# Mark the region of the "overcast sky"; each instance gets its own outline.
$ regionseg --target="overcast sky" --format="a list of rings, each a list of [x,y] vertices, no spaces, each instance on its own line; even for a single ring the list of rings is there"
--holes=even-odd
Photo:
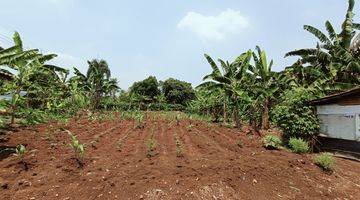
[[[69,68],[76,67],[85,72],[87,68],[86,60],[94,58],[101,58],[107,60],[112,72],[112,76],[118,78],[121,88],[126,89],[134,82],[145,78],[151,74],[162,80],[172,77],[190,82],[195,86],[201,82],[203,76],[210,72],[210,68],[203,56],[206,52],[215,59],[220,58],[231,61],[244,51],[259,45],[267,51],[268,57],[274,59],[274,69],[278,71],[293,63],[294,58],[283,58],[284,54],[291,50],[304,47],[313,47],[317,41],[308,33],[301,28],[305,24],[313,25],[324,30],[324,23],[328,18],[339,31],[347,6],[347,0],[221,0],[91,0],[0,0],[0,46],[10,47],[12,34],[16,30],[21,34],[25,46],[29,48],[38,48],[44,53],[54,52],[60,56],[54,62],[61,66]],[[354,8],[355,13],[360,13],[360,1]],[[359,17],[355,15],[355,21],[359,22]]]

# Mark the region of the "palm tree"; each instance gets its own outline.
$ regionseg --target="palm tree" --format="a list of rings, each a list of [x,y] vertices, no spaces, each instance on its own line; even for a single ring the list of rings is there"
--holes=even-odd
[[[211,74],[207,75],[203,78],[204,82],[199,86],[206,86],[210,89],[219,88],[224,91],[224,94],[234,105],[233,117],[236,125],[240,129],[241,125],[239,113],[239,107],[240,103],[244,103],[249,101],[249,97],[247,93],[244,89],[246,86],[247,72],[249,67],[252,54],[251,49],[245,53],[241,54],[234,62],[230,63],[219,59],[221,65],[222,73],[216,64],[211,57],[206,54],[205,53],[205,57],[213,70]]]
[[[99,107],[100,101],[101,98],[104,92],[104,86],[105,82],[109,80],[111,72],[107,63],[105,60],[100,60],[94,59],[90,61],[88,61],[88,63],[89,67],[87,71],[87,79],[89,84],[91,88],[90,88],[92,95],[92,104],[95,109]]]

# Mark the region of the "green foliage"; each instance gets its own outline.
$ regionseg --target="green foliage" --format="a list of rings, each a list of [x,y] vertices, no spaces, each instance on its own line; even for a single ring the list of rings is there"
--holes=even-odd
[[[17,146],[15,150],[16,155],[20,161],[23,161],[25,155],[27,151],[25,146],[21,144],[17,145]]]
[[[266,135],[263,139],[263,146],[268,149],[279,149],[281,148],[282,142],[280,138],[274,135]]]
[[[321,154],[316,156],[314,159],[316,164],[324,170],[327,171],[333,171],[335,167],[336,164],[334,159],[332,155],[333,154],[327,153],[321,153]]]
[[[304,88],[296,88],[285,91],[279,99],[280,103],[275,106],[272,111],[272,119],[275,124],[283,130],[285,139],[289,139],[291,137],[295,137],[300,138],[309,139],[318,134],[319,126],[319,122],[314,112],[312,107],[308,105],[308,101],[314,98],[315,96],[312,92]]]
[[[167,102],[168,103],[173,104],[177,104],[186,105],[187,103],[195,98],[195,93],[190,83],[188,83],[184,81],[176,80],[178,79],[169,78],[162,83],[162,90]]]
[[[74,136],[70,131],[67,131],[69,135],[71,140],[70,145],[70,146],[74,151],[75,157],[78,162],[81,166],[84,164],[84,158],[85,148],[84,144],[80,143],[77,138],[75,134]]]
[[[301,154],[302,153],[307,153],[309,150],[309,143],[304,140],[300,138],[290,138],[289,142],[288,143],[288,144],[290,148],[293,152]]]
[[[147,157],[149,158],[154,156],[154,152],[156,148],[156,144],[157,146],[156,141],[154,135],[154,131],[152,128],[152,132],[150,137],[147,141],[146,143],[147,147]]]
[[[155,100],[156,96],[158,96],[161,92],[159,88],[159,84],[155,76],[149,76],[148,78],[138,82],[136,82],[131,86],[129,90],[131,96],[136,96],[134,97],[141,98],[140,101],[140,102],[144,103],[147,102],[147,103],[156,101]]]
[[[336,33],[332,25],[328,20],[324,23],[329,36],[327,36],[318,29],[305,24],[304,29],[316,37],[319,41],[315,48],[297,50],[289,52],[284,56],[299,56],[300,58],[290,69],[298,72],[303,71],[307,71],[307,73],[291,73],[290,76],[293,80],[294,83],[304,87],[316,87],[320,90],[330,93],[352,87],[360,84],[360,71],[359,42],[355,37],[355,29],[359,29],[359,24],[353,22],[353,10],[355,2],[354,0],[349,0],[349,4],[344,21],[342,25],[340,33]]]

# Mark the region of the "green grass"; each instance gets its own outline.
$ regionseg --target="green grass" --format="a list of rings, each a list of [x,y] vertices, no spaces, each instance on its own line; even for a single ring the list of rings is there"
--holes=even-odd
[[[300,138],[290,138],[289,142],[289,146],[291,150],[295,153],[300,153],[298,154],[307,153],[309,150],[309,146],[308,142],[307,142],[304,140]]]
[[[332,154],[328,153],[320,153],[322,154],[318,155],[314,158],[315,162],[316,166],[317,165],[325,171],[333,171],[336,163],[335,162],[334,158],[333,158]]]

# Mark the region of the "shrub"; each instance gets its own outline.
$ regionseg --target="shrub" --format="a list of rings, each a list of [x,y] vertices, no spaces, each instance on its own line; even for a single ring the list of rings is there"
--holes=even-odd
[[[316,156],[315,159],[315,163],[324,170],[327,171],[333,171],[335,165],[335,161],[333,157],[330,153],[323,153],[321,154]]]
[[[296,88],[284,92],[279,101],[280,103],[273,108],[271,112],[271,118],[276,125],[283,130],[284,134],[284,139],[288,140],[288,139],[292,137],[305,138],[309,139],[318,134],[319,126],[319,122],[316,116],[313,111],[312,107],[308,105],[308,101],[316,97],[312,92],[304,88]]]
[[[293,152],[298,153],[307,153],[309,150],[309,143],[304,140],[300,138],[290,138],[289,142],[289,146]]]
[[[278,137],[274,135],[266,135],[263,140],[263,146],[268,149],[279,149],[281,147],[282,143],[281,139]]]

